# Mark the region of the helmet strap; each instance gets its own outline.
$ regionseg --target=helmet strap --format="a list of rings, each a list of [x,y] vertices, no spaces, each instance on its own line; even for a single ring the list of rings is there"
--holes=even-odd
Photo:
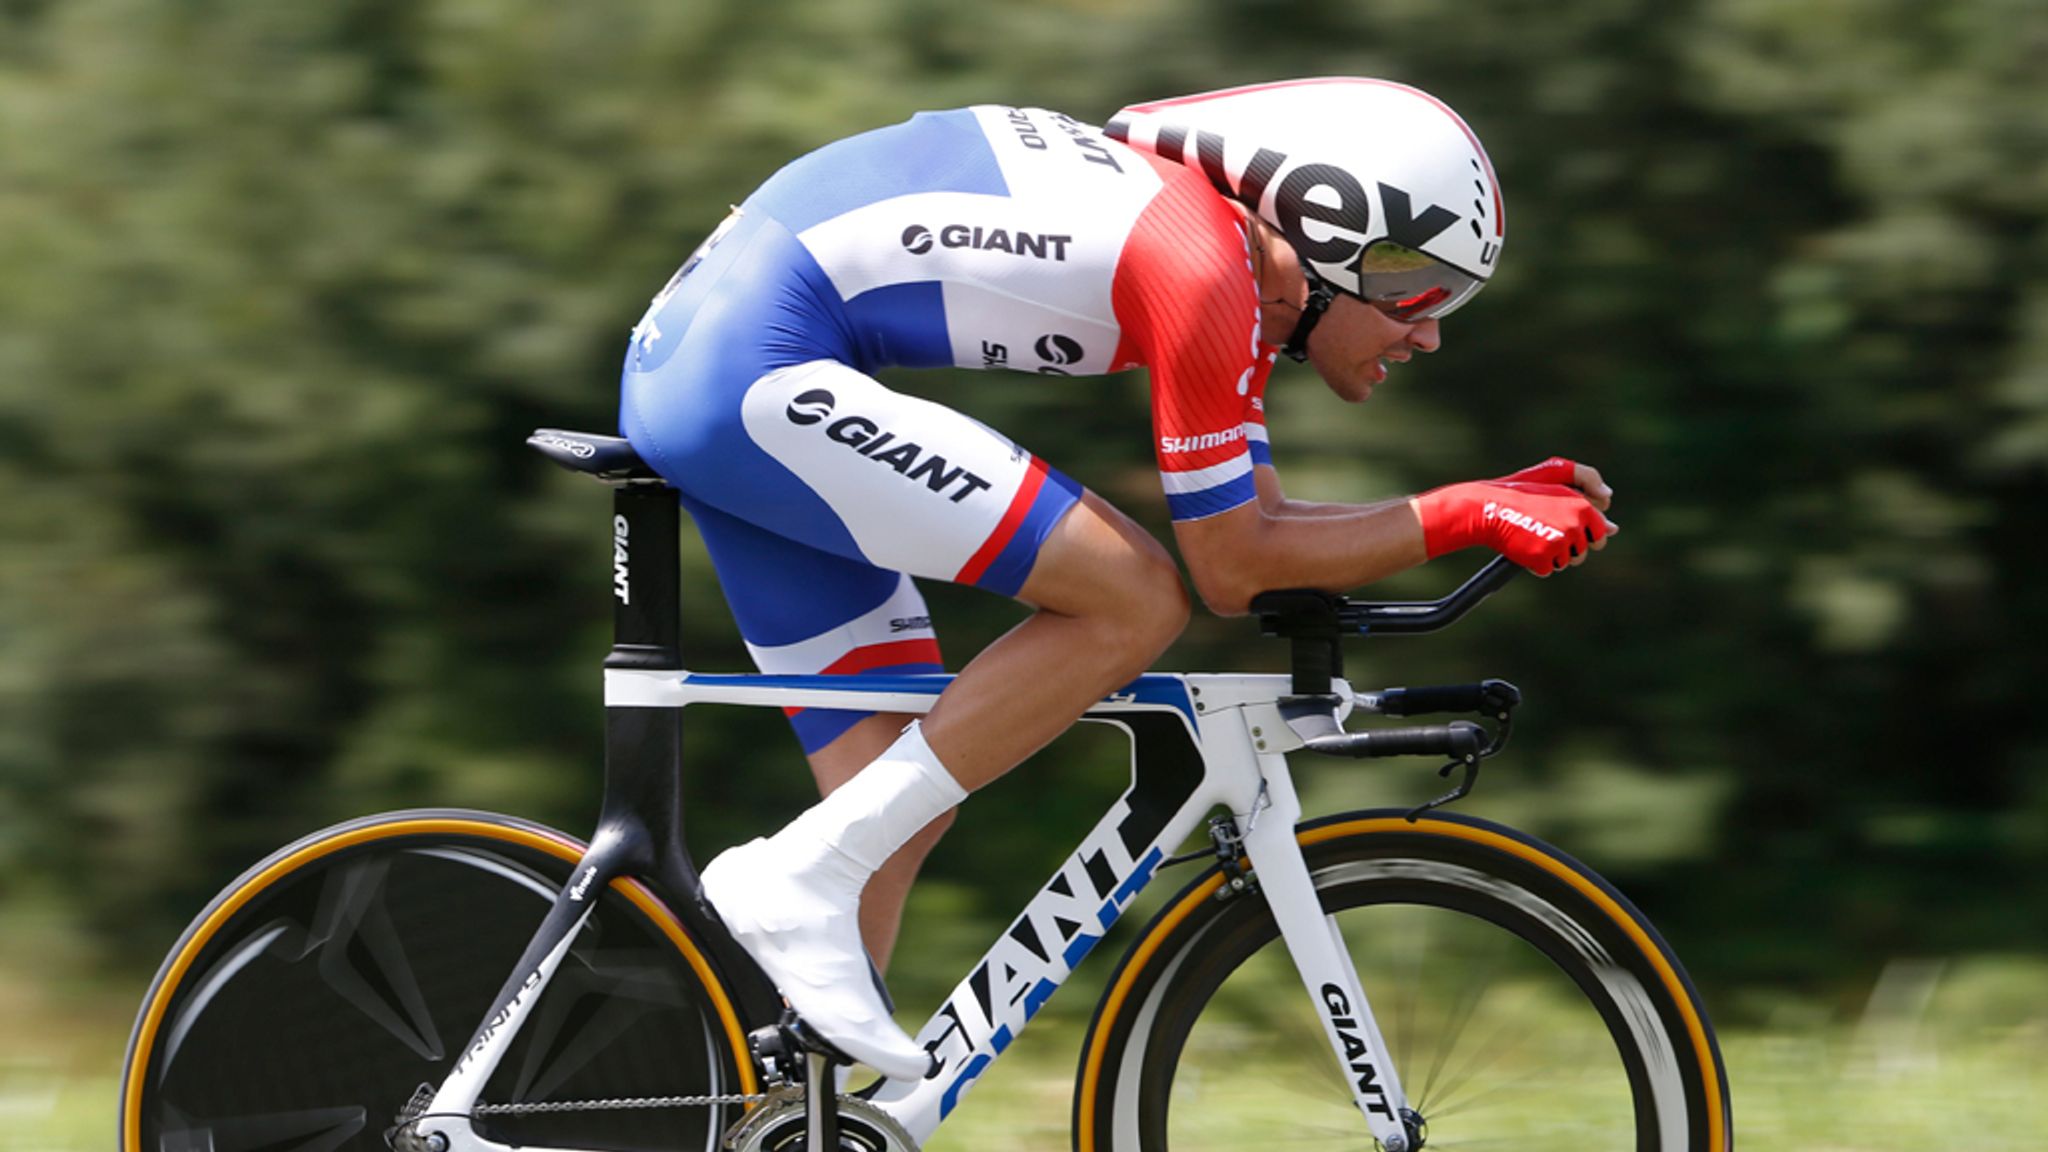
[[[1307,340],[1333,301],[1337,290],[1302,261],[1301,268],[1309,287],[1309,293],[1301,311],[1300,318],[1281,351],[1297,363],[1307,361]]]

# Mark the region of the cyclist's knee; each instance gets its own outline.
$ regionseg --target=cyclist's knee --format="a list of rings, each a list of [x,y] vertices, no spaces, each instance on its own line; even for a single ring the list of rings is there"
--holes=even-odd
[[[1185,627],[1192,607],[1174,560],[1157,539],[1092,492],[1087,492],[1044,542],[1038,562],[1019,595],[1034,606],[1097,623],[1111,641],[1125,648],[1148,648],[1148,656],[1163,650]]]
[[[1176,564],[1158,543],[1146,537],[1141,545],[1130,548],[1092,573],[1091,586],[1069,614],[1087,620],[1094,650],[1112,659],[1120,675],[1134,675],[1144,670],[1179,637],[1191,617],[1191,602]]]
[[[1130,572],[1119,574],[1117,605],[1114,618],[1130,631],[1133,648],[1148,649],[1147,662],[1165,650],[1183,632],[1191,617],[1191,601],[1178,569],[1164,549],[1153,542],[1153,547]]]

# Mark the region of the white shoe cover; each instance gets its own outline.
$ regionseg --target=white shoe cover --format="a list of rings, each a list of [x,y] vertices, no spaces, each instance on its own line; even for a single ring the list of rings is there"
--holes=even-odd
[[[784,835],[773,840],[756,839],[720,854],[701,873],[705,894],[738,942],[763,969],[804,1022],[851,1057],[895,1080],[921,1080],[932,1070],[933,1058],[893,1021],[875,987],[858,922],[859,896],[870,872],[834,848]]]

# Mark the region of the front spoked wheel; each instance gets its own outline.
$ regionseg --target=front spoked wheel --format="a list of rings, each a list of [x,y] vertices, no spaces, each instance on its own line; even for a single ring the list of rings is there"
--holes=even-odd
[[[185,933],[146,996],[125,1063],[120,1148],[124,1152],[385,1151],[386,1135],[420,1086],[445,1080],[580,856],[580,844],[540,826],[482,813],[442,812],[393,813],[326,829],[274,855],[227,888]],[[484,1102],[515,1106],[475,1120],[478,1135],[507,1145],[710,1151],[740,1109],[730,1106],[544,1111],[530,1107],[596,1098],[652,1099],[751,1092],[755,1082],[736,1012],[705,958],[672,913],[641,884],[622,880],[597,893],[595,909],[485,1089]]]
[[[1394,814],[1351,815],[1304,826],[1298,835],[1323,906],[1353,957],[1427,1147],[1720,1152],[1732,1146],[1725,1078],[1713,1032],[1683,971],[1642,915],[1583,866],[1530,838],[1482,821],[1437,816],[1411,825]],[[1221,877],[1199,878],[1146,929],[1110,985],[1084,1049],[1076,1108],[1077,1148],[1084,1152],[1190,1152],[1284,1142],[1290,1147],[1377,1148],[1325,1037],[1319,1006],[1307,995],[1264,902],[1254,895],[1216,901]]]

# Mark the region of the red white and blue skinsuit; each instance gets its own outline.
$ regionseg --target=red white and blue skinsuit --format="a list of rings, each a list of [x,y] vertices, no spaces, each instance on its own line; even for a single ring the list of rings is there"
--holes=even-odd
[[[1268,462],[1261,399],[1274,350],[1259,340],[1259,312],[1242,215],[1194,171],[1109,141],[1098,129],[1047,110],[986,106],[927,114],[838,142],[796,160],[764,183],[676,274],[636,327],[622,378],[622,429],[642,456],[678,489],[704,537],[741,630],[761,670],[776,674],[940,671],[937,638],[911,575],[1016,594],[1048,532],[1078,499],[1079,486],[997,432],[943,405],[888,390],[870,375],[886,365],[994,368],[1064,377],[1151,368],[1155,451],[1173,518],[1209,517],[1254,500],[1253,465]],[[809,709],[791,718],[808,751],[825,745],[860,715]],[[1036,379],[1018,387],[1072,387]]]

